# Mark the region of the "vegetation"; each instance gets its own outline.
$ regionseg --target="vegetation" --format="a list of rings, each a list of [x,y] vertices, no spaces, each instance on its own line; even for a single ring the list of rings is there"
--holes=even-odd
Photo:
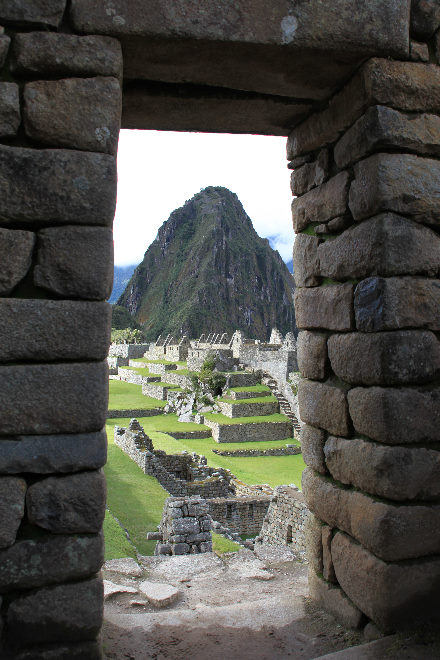
[[[252,386],[233,387],[229,389],[230,392],[269,392],[271,391],[269,387],[265,385],[259,384]]]
[[[154,398],[142,395],[141,386],[116,380],[109,380],[109,410],[123,410],[138,409],[145,410],[155,408],[165,408],[166,402]]]
[[[136,551],[133,545],[128,540],[123,530],[110,512],[106,510],[103,528],[105,540],[105,560],[129,557],[136,558]]]
[[[234,405],[238,405],[250,403],[272,403],[278,400],[273,396],[262,397],[245,399],[230,399],[226,397],[222,397],[217,400],[222,401]]]
[[[213,532],[212,534],[213,552],[220,556],[228,552],[238,552],[240,549],[240,545],[237,543],[226,538],[219,534]]]

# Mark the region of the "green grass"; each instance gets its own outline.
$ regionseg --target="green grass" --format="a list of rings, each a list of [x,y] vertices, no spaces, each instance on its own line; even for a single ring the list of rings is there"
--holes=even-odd
[[[245,386],[229,388],[231,389],[228,391],[239,392],[257,392],[270,391],[270,388],[268,386],[260,384],[256,384],[258,385],[250,386]]]
[[[229,399],[224,397],[217,399],[220,401],[233,404],[234,405],[238,405],[250,403],[270,403],[277,402],[277,399],[273,396],[268,396],[266,397],[253,398],[245,399]]]
[[[134,360],[132,361],[134,361],[142,363],[159,364],[166,364],[164,365],[171,364],[179,365],[186,368],[187,364],[185,361],[171,361],[163,359],[153,360],[145,358],[139,358]]]
[[[210,430],[206,426],[189,422],[187,423],[179,422],[176,414],[172,413],[165,415],[156,415],[149,417],[139,417],[138,419],[147,434],[156,431],[163,433],[167,433],[171,434],[177,431],[189,431]],[[109,423],[116,424],[120,426],[127,426],[129,422],[129,418],[121,418],[117,419],[106,420]]]
[[[132,371],[139,374],[144,376],[149,375],[149,371],[147,367],[141,367],[143,366],[135,367],[129,366],[125,366],[123,367],[119,367],[122,369]]]
[[[178,369],[172,372],[175,374],[189,376],[190,372],[188,369]]]
[[[241,549],[239,544],[228,539],[219,534],[213,532],[212,535],[213,551],[220,555],[229,552],[237,552]]]
[[[111,379],[109,382],[109,410],[142,409],[163,408],[166,404],[166,402],[150,397],[142,395],[141,385]]]
[[[122,529],[108,510],[106,512],[103,526],[105,541],[105,560],[115,559],[129,557],[136,558],[136,553],[133,547],[127,539]]]
[[[182,388],[181,387],[177,385],[171,384],[161,381],[155,381],[148,384],[150,385],[160,387],[165,387],[171,390],[180,390],[181,392]]]
[[[244,417],[230,418],[220,413],[204,413],[204,418],[212,422],[216,422],[220,424],[226,424],[231,425],[249,423],[278,422],[284,422],[289,421],[285,415],[278,413],[270,415],[258,416]]]

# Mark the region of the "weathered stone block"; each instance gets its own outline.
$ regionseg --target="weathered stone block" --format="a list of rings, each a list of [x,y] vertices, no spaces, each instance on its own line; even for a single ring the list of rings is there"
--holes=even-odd
[[[37,539],[30,539],[19,541],[9,548],[0,551],[0,588],[2,592],[13,591],[17,589],[30,589],[55,583],[77,580],[89,577],[99,571],[103,563],[104,557],[104,542],[102,533],[95,535],[45,535]]]
[[[36,285],[65,297],[76,297],[99,300],[107,299],[111,294],[113,279],[113,239],[111,229],[98,227],[86,227],[67,226],[60,228],[45,228],[38,233],[38,242],[37,263],[34,269],[34,281]]]
[[[302,379],[299,386],[298,395],[299,410],[301,419],[309,425],[319,427],[326,430],[335,435],[347,436],[350,432],[350,425],[346,393],[341,388],[329,381],[323,383]],[[339,429],[338,433],[333,429]]]
[[[312,468],[306,468],[302,476],[303,492],[307,505],[314,514],[329,525],[344,531],[352,536],[366,548],[384,561],[396,561],[438,554],[440,550],[440,505],[419,504],[401,505],[389,504],[355,490],[340,487],[329,479],[313,472]]]
[[[333,477],[340,482],[354,486],[374,495],[394,500],[430,500],[440,497],[440,452],[424,448],[386,446],[362,439],[350,439],[329,437],[324,447],[326,465]]]
[[[16,135],[21,121],[19,94],[19,87],[14,83],[4,82],[0,82],[0,137],[11,137]]]
[[[296,289],[294,296],[296,325],[300,329],[325,329],[337,331],[348,331],[354,328],[353,299],[353,284],[340,284],[338,285],[328,285],[311,288],[302,288]]]
[[[2,412],[2,420],[0,435],[28,434],[83,433],[101,430],[105,423],[108,393],[107,362],[88,363],[0,366],[0,408]]]
[[[309,592],[311,598],[315,601],[345,627],[357,629],[361,627],[364,617],[362,613],[350,600],[344,593],[341,588],[324,580],[317,575],[313,568],[310,568],[308,576]]]
[[[322,573],[323,568],[322,545],[322,528],[323,524],[313,513],[309,512],[306,520],[304,526],[305,543],[308,563],[311,569],[318,573]]]
[[[428,44],[412,40],[410,43],[410,57],[412,61],[421,62],[429,62],[430,57]]]
[[[307,378],[319,380],[323,380],[326,374],[327,358],[327,334],[323,333],[306,331],[301,331],[298,336],[297,341],[297,356],[299,371]]]
[[[315,428],[305,424],[302,428],[300,437],[302,454],[304,462],[315,470],[321,473],[328,473],[325,460],[324,449],[326,435],[322,429]]]
[[[292,201],[292,214],[294,231],[298,233],[307,228],[310,223],[324,223],[338,216],[345,214],[347,207],[348,193],[350,181],[348,172],[341,172],[320,186],[297,198]]]
[[[31,149],[0,145],[0,218],[3,223],[25,222],[34,225],[64,225],[69,223],[91,225],[111,225],[115,209],[116,193],[116,161],[111,155],[58,149]]]
[[[97,77],[95,78],[72,78],[54,81],[37,81],[26,84],[24,90],[24,125],[27,136],[46,145],[101,152],[116,155],[119,131],[121,110],[121,91],[120,84],[116,78],[108,77]]]
[[[94,471],[65,476],[50,477],[34,483],[28,489],[26,496],[26,502],[28,518],[31,523],[55,533],[94,533],[100,530],[103,522],[105,511],[106,490],[104,474],[100,471]]]
[[[17,34],[14,39],[11,67],[15,74],[31,77],[36,76],[80,77],[109,76],[120,78],[122,74],[122,54],[120,42],[113,38],[102,36],[79,36],[71,34],[62,34],[51,32],[30,32],[32,33]]]
[[[322,526],[322,536],[323,558],[323,576],[325,580],[329,582],[335,583],[337,582],[336,578],[332,559],[331,555],[331,551],[332,529],[327,525]]]
[[[16,534],[24,514],[24,509],[25,497],[27,485],[25,480],[20,478],[0,476],[0,517],[1,521],[0,534],[0,548],[5,548],[12,545],[15,542]]]
[[[5,474],[32,473],[36,474],[65,473],[97,469],[105,465],[107,454],[107,438],[105,428],[95,433],[55,435],[28,435],[15,438],[8,438],[0,439],[0,473]]]
[[[10,37],[4,34],[4,28],[0,26],[0,69],[2,68],[6,60],[6,59],[11,41]]]
[[[327,108],[312,115],[296,127],[289,137],[287,149],[287,159],[291,160],[295,157],[321,148],[326,144],[331,144],[359,118],[370,105],[386,105],[403,111],[416,112],[437,112],[440,107],[440,72],[435,64],[395,61],[387,59],[372,58],[362,66],[345,87],[332,98]]]
[[[411,0],[411,21],[410,25],[411,29],[411,34],[422,41],[427,41],[440,26],[440,7],[437,0]]]
[[[362,278],[374,275],[390,276],[397,275],[422,275],[435,276],[440,273],[440,237],[433,230],[391,213],[386,213],[370,219],[348,229],[341,235],[331,240],[321,243],[318,248],[319,265],[322,276],[334,279]],[[411,244],[411,251],[407,248]]]
[[[416,221],[437,226],[440,226],[440,189],[438,183],[440,176],[440,161],[420,157],[409,154],[399,154],[379,153],[361,161],[354,166],[355,178],[350,187],[349,200],[349,207],[355,219],[360,220],[384,211],[392,211],[398,213],[410,214]]]
[[[66,0],[28,0],[24,1],[16,0],[2,0],[0,11],[0,21],[6,24],[12,23],[27,26],[59,27],[66,5]]]
[[[342,169],[375,151],[382,149],[395,148],[403,149],[423,155],[440,155],[440,117],[433,114],[407,115],[385,106],[373,106],[345,133],[335,146],[334,155],[337,166]]]
[[[69,643],[32,646],[28,649],[17,653],[16,660],[83,660],[87,657],[87,660],[102,660],[102,645],[100,641],[88,641],[90,642]]]
[[[35,243],[35,235],[31,232],[20,230],[11,230],[0,228],[0,261],[2,265],[0,272],[0,295],[8,295],[20,281],[25,277],[31,266],[32,262],[32,255]]]
[[[294,274],[295,282],[297,287],[310,286],[316,286],[320,283],[319,272],[318,246],[320,241],[317,237],[305,234],[296,234],[293,251]]]
[[[354,603],[384,631],[395,630],[409,625],[414,626],[417,621],[426,621],[438,615],[438,604],[440,573],[440,559],[436,557],[423,559],[415,562],[385,563],[356,543],[346,535],[338,532],[332,540],[332,556],[338,581],[345,592]]]
[[[376,277],[364,280],[358,284],[355,290],[354,304],[356,321],[356,327],[363,332],[373,332],[403,328],[424,328],[435,331],[440,331],[440,320],[438,312],[440,308],[440,280],[424,279],[407,277],[401,278],[380,278]]]
[[[302,195],[312,189],[322,184],[328,179],[329,173],[329,155],[327,149],[324,149],[319,152],[317,160],[311,163],[307,163],[293,171],[291,175],[291,190],[293,195]]]
[[[400,385],[410,383],[426,383],[436,378],[440,373],[440,343],[432,332],[420,330],[403,330],[399,331],[375,333],[374,334],[354,333],[331,336],[328,341],[328,350],[330,362],[333,370],[341,379],[352,384],[369,385]]]
[[[97,303],[74,301],[56,301],[37,299],[0,299],[0,334],[4,339],[0,346],[0,362],[51,360],[105,360],[108,351],[111,322],[111,306],[106,303]]]
[[[350,414],[357,432],[368,436],[374,440],[388,444],[403,444],[440,442],[440,389],[424,390],[397,388],[392,388],[370,387],[372,388],[353,388],[348,394]]]
[[[32,593],[13,600],[8,609],[7,616],[8,632],[18,640],[21,646],[39,643],[93,640],[99,632],[102,623],[103,613],[103,584],[100,578],[85,581],[44,588]]]

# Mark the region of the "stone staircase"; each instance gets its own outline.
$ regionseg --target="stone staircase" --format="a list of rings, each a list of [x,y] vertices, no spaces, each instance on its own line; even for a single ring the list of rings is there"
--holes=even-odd
[[[291,422],[296,433],[299,434],[301,430],[301,426],[295,414],[294,414],[288,401],[280,391],[279,392],[277,381],[268,374],[264,372],[261,382],[269,387],[272,393],[278,400],[281,413],[288,417]]]

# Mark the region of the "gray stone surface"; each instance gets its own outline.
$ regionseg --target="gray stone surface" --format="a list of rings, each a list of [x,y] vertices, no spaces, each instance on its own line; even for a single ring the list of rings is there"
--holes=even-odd
[[[113,237],[111,229],[98,227],[88,227],[66,226],[61,228],[45,228],[39,232],[38,237],[37,263],[34,269],[34,281],[36,285],[65,297],[105,300],[109,297],[112,289],[113,277]]]
[[[143,569],[139,565],[136,560],[130,557],[126,557],[124,558],[112,559],[106,561],[103,568],[108,571],[114,572],[123,575],[128,575],[134,577],[140,577],[143,573]]]
[[[440,162],[434,159],[422,158],[409,154],[401,154],[379,153],[361,161],[354,166],[355,178],[350,188],[349,201],[349,207],[355,219],[360,220],[384,211],[392,211],[398,213],[410,214],[417,221],[436,226],[440,226],[440,190],[438,184],[440,173]]]
[[[411,40],[410,45],[410,57],[412,61],[421,62],[429,62],[430,57],[428,44],[417,41]]]
[[[0,82],[0,138],[16,136],[21,120],[19,94],[19,89],[17,84],[9,82]]]
[[[180,590],[172,585],[149,581],[143,581],[140,585],[140,589],[142,593],[147,599],[150,604],[157,608],[161,608],[166,607],[176,601],[181,593]]]
[[[32,255],[35,243],[35,235],[31,232],[20,230],[11,230],[0,227],[0,261],[2,265],[0,273],[0,295],[8,295],[14,288],[27,274],[32,264]]]
[[[375,151],[396,148],[402,149],[424,155],[432,154],[436,156],[440,154],[440,117],[433,114],[407,115],[388,107],[378,105],[370,108],[343,136],[335,146],[334,155],[337,166],[342,169]]]
[[[291,189],[293,195],[302,195],[312,189],[324,183],[329,178],[329,154],[327,149],[322,149],[319,153],[317,158],[314,162],[307,163],[294,170],[291,175]]]
[[[323,566],[322,545],[322,531],[323,523],[314,514],[310,512],[305,523],[304,530],[307,559],[311,570],[322,575]]]
[[[345,391],[331,381],[327,381],[324,383],[302,379],[299,386],[298,397],[299,409],[301,420],[310,425],[322,428],[336,435],[347,436],[350,432],[350,423],[348,411],[347,397]]]
[[[70,433],[62,435],[30,435],[0,439],[0,474],[18,474],[22,472],[38,474],[65,473],[96,469],[101,467],[105,464],[107,455],[107,438],[105,428],[98,432],[80,434]]]
[[[63,225],[71,223],[90,225],[111,225],[115,209],[116,189],[116,161],[111,155],[59,149],[30,149],[0,145],[0,218],[4,224],[13,224],[17,222],[25,222],[31,225]]]
[[[294,295],[296,326],[300,329],[325,329],[337,331],[348,331],[354,328],[353,299],[353,284],[328,285],[310,288],[297,288]]]
[[[303,493],[308,506],[315,515],[329,525],[344,531],[349,534],[371,552],[385,561],[397,561],[438,554],[440,550],[440,504],[390,504],[356,490],[342,487],[328,478],[316,473],[310,468],[306,468],[302,476]]]
[[[332,556],[338,581],[343,589],[353,602],[383,630],[394,630],[425,621],[436,615],[438,598],[438,585],[440,578],[440,559],[436,557],[423,559],[416,562],[386,563],[373,555],[346,535],[338,532],[332,542]]]
[[[121,88],[118,79],[110,77],[97,77],[93,78],[74,78],[52,81],[38,81],[25,84],[24,92],[24,126],[27,137],[48,146],[65,147],[109,154],[116,154],[118,141],[121,110]]]
[[[293,262],[295,265],[294,274],[295,282],[297,287],[317,286],[320,282],[319,277],[319,268],[318,249],[319,241],[318,237],[300,233],[295,236],[293,252]]]
[[[0,22],[7,24],[11,23],[22,25],[26,27],[32,26],[53,27],[55,28],[59,26],[66,6],[66,0],[2,0],[0,11]]]
[[[0,68],[2,68],[6,60],[6,59],[11,41],[10,37],[3,33],[4,28],[0,28]]]
[[[0,476],[0,518],[1,522],[0,533],[0,548],[5,548],[12,545],[15,541],[17,531],[24,515],[24,507],[27,484],[25,480],[21,478],[5,476]]]
[[[440,452],[433,449],[409,447],[392,447],[361,439],[351,439],[328,437],[324,447],[325,459],[327,467],[334,478],[343,483],[355,486],[371,494],[393,500],[434,500],[440,496]]]
[[[408,277],[394,278],[383,278],[375,277],[364,280],[358,284],[355,290],[354,305],[355,310],[356,326],[361,332],[373,332],[403,328],[425,328],[436,332],[440,331],[440,319],[439,315],[440,303],[440,280],[426,279]]]
[[[301,430],[301,435],[300,437],[303,460],[308,466],[321,473],[326,473],[328,472],[325,460],[324,449],[326,435],[323,430],[308,425],[304,425]]]
[[[314,600],[327,611],[340,623],[345,627],[357,629],[361,627],[364,618],[361,611],[350,600],[339,587],[324,580],[316,574],[316,572],[310,567],[308,578],[310,596]]]
[[[111,306],[107,303],[97,303],[78,301],[57,301],[37,299],[5,299],[0,299],[0,334],[4,339],[0,346],[0,362],[25,361],[88,360],[104,360],[107,356],[111,323]]]
[[[87,657],[87,660],[102,660],[102,643],[99,641],[91,641],[89,642],[69,643],[33,646],[30,649],[24,650],[16,655],[16,660],[83,660]]]
[[[380,442],[392,445],[397,444],[428,443],[440,442],[440,389],[424,390],[419,390],[415,388],[393,388],[371,387],[369,388],[353,388],[348,394],[349,410],[356,431]]]
[[[107,362],[87,363],[89,362],[76,363],[4,366],[0,366],[0,408],[2,412],[2,424],[0,430],[0,435],[29,434],[83,433],[101,430],[105,423],[108,391]]]
[[[422,275],[435,276],[440,273],[440,238],[436,232],[424,226],[392,213],[385,213],[364,221],[348,229],[338,237],[320,244],[318,248],[320,271],[322,276],[335,279],[362,278],[375,275],[387,276],[400,275]],[[411,244],[411,251],[407,248]]]
[[[427,41],[440,26],[440,7],[437,0],[412,0],[411,3],[411,23],[410,21],[411,34],[422,41]]]
[[[43,588],[35,592],[13,600],[8,609],[7,616],[7,622],[9,633],[20,640],[22,646],[41,643],[92,640],[98,635],[102,623],[103,613],[103,585],[100,577],[85,581]]]
[[[29,487],[26,494],[26,503],[28,519],[31,523],[55,533],[96,533],[101,529],[105,512],[106,490],[104,474],[100,471],[92,471],[72,475],[51,477],[36,482]]]
[[[331,553],[332,528],[327,525],[322,525],[322,536],[323,558],[323,576],[326,581],[333,583],[337,583]]]
[[[409,383],[420,384],[434,380],[440,373],[440,343],[433,332],[421,330],[399,330],[392,332],[370,333],[348,333],[340,335],[332,335],[328,341],[328,352],[331,365],[337,376],[348,383],[362,385],[403,385]]]
[[[324,223],[336,217],[344,214],[347,209],[347,205],[349,185],[349,174],[346,172],[341,172],[317,188],[311,190],[300,197],[295,198],[292,202],[292,214],[294,231],[298,233],[304,230],[312,223]]]
[[[48,534],[35,539],[20,540],[9,548],[0,551],[0,589],[4,592],[14,591],[18,589],[30,589],[55,583],[78,580],[89,577],[100,570],[104,557],[104,540],[102,534],[92,535],[54,535]]]
[[[31,32],[16,35],[13,43],[11,69],[16,74],[29,77],[38,76],[82,77],[105,76],[113,76],[120,79],[122,73],[122,57],[121,46],[118,40],[103,36],[79,36],[71,34],[62,34],[51,32]]]
[[[298,333],[297,344],[297,356],[299,371],[307,378],[319,380],[323,380],[326,374],[327,358],[327,334],[323,333],[306,331],[305,330]]]

